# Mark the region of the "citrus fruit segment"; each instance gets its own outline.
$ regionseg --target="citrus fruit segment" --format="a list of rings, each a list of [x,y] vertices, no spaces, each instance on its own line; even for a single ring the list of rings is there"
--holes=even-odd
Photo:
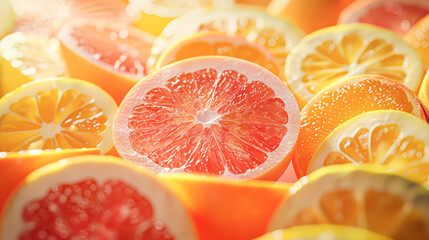
[[[112,148],[111,127],[117,106],[111,97],[99,87],[85,81],[67,78],[56,78],[31,82],[11,92],[0,99],[0,151],[11,152],[33,149],[78,148],[100,148],[103,154]]]
[[[57,35],[61,43],[61,48],[69,71],[71,76],[90,81],[101,87],[111,95],[118,104],[133,85],[147,74],[146,62],[152,46],[153,36],[137,29],[120,23],[103,20],[73,20],[65,23],[58,29]]]
[[[268,233],[253,240],[295,240],[299,239],[312,240],[319,240],[323,239],[336,240],[389,240],[392,238],[369,231],[363,228],[359,228],[355,227],[339,225],[329,224],[316,224],[314,225],[306,225],[296,226],[285,229],[276,230]]]
[[[2,20],[0,24],[0,39],[4,37],[10,31],[11,31],[14,24],[15,19],[15,15],[9,0],[4,0],[0,1],[0,16],[2,16]]]
[[[351,4],[343,10],[339,17],[338,22],[340,24],[356,23],[358,22],[371,24],[389,29],[401,35],[403,35],[408,32],[413,25],[426,15],[429,14],[429,2],[424,0],[359,0]]]
[[[411,114],[402,111],[392,110],[379,110],[362,114],[346,121],[330,133],[320,145],[309,165],[308,174],[324,166],[338,164],[350,163],[357,165],[368,163],[382,165],[387,165],[392,171],[404,169],[415,168],[415,171],[411,171],[408,175],[421,175],[420,179],[428,180],[429,173],[424,168],[420,168],[419,165],[429,165],[429,136],[420,133],[429,131],[429,125],[424,121]]]
[[[160,36],[155,40],[148,63],[148,68],[154,68],[161,54],[171,45],[178,40],[185,36],[196,32],[205,31],[217,31],[226,33],[230,35],[237,35],[245,37],[248,41],[263,45],[278,59],[280,66],[283,66],[289,51],[302,39],[302,32],[285,20],[270,15],[261,9],[254,7],[244,6],[241,6],[229,9],[218,9],[212,10],[202,9],[194,10],[175,19],[167,25]]]
[[[353,226],[367,229],[374,232],[382,234],[397,240],[408,239],[424,240],[429,238],[429,191],[420,185],[400,176],[376,171],[369,166],[357,168],[351,165],[337,165],[325,167],[299,180],[290,190],[292,195],[281,203],[273,215],[268,230],[274,230],[298,225],[315,224],[333,224]]]
[[[228,35],[215,32],[199,32],[183,38],[173,45],[168,48],[161,56],[157,64],[156,68],[181,60],[193,57],[215,55],[235,57],[255,63],[269,70],[276,75],[283,79],[282,70],[276,59],[272,56],[268,50],[262,46],[248,41],[240,36],[228,36]]]
[[[298,140],[296,153],[293,158],[294,167],[298,177],[302,177],[307,173],[308,165],[314,153],[318,148],[321,143],[334,129],[347,120],[353,117],[369,111],[388,109],[399,110],[411,113],[421,119],[425,119],[424,109],[416,95],[405,86],[397,82],[381,76],[369,75],[359,75],[329,87],[315,96],[301,111],[301,123],[300,134]]]
[[[66,0],[62,1],[54,0],[40,0],[36,1],[28,0],[10,0],[16,13],[16,22],[14,28],[15,31],[19,31],[28,32],[43,36],[54,36],[55,29],[57,28],[60,23],[68,19],[73,19],[94,18],[127,23],[131,22],[131,17],[127,15],[125,10],[126,4],[117,0]]]
[[[338,17],[343,9],[348,5],[355,0],[290,0],[286,1],[282,0],[271,0],[267,8],[268,12],[274,15],[284,17],[301,28],[306,32],[309,33],[322,28],[334,25],[337,23]]]
[[[267,181],[252,180],[244,181],[231,181],[231,179],[210,178],[192,175],[176,174],[162,174],[160,179],[177,195],[191,215],[198,233],[198,239],[202,240],[239,239],[251,239],[265,233],[266,228],[272,214],[281,200],[289,196],[289,188],[292,184],[284,183],[274,183]]]
[[[0,42],[0,70],[1,77],[0,80],[0,97],[25,83],[29,82],[35,79],[39,79],[49,77],[56,77],[64,75],[66,71],[66,67],[61,56],[59,43],[56,39],[38,36],[32,34],[20,32],[15,32],[4,37]]]
[[[287,61],[285,70],[286,78],[291,89],[297,97],[301,108],[318,92],[330,84],[343,80],[351,76],[362,74],[375,74],[382,75],[404,84],[413,91],[417,92],[421,83],[422,73],[422,64],[417,52],[398,36],[387,30],[365,24],[350,24],[348,25],[336,26],[323,29],[306,36],[292,51]]]
[[[419,90],[418,96],[424,106],[427,108],[429,107],[429,71],[427,71],[423,80],[421,86]]]
[[[411,29],[404,37],[405,41],[409,43],[410,45],[416,49],[419,54],[421,58],[423,63],[428,70],[429,66],[429,12],[427,15],[414,25]]]
[[[298,135],[299,127],[299,110],[295,99],[285,83],[269,71],[255,64],[235,58],[211,56],[188,59],[168,65],[139,82],[125,97],[115,118],[113,129],[114,144],[121,156],[156,172],[180,171],[228,177],[277,179],[287,167]]]
[[[154,176],[125,162],[118,158],[110,156],[98,156],[87,155],[67,159],[43,167],[30,174],[7,203],[2,220],[1,231],[1,236],[3,240],[14,239],[30,240],[47,239],[151,239],[156,240],[195,239],[195,231],[188,214],[178,199]]]
[[[100,154],[100,150],[96,148],[89,148],[85,149],[73,149],[39,150],[41,149],[7,153],[5,152],[0,152],[0,176],[2,176],[2,181],[0,181],[0,217],[1,215],[1,210],[7,198],[26,176],[33,171],[43,166],[57,161],[64,158],[81,155],[96,154]]]

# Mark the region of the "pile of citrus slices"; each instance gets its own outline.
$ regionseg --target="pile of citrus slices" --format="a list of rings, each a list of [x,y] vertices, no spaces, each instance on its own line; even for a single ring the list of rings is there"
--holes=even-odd
[[[429,234],[429,2],[425,0],[193,0],[39,0],[0,0],[0,215],[0,240],[83,239],[128,240],[290,240],[294,239],[373,240],[428,240]]]

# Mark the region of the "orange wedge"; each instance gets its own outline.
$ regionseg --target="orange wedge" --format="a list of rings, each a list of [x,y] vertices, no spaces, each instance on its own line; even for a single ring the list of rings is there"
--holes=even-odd
[[[214,32],[201,32],[192,34],[178,41],[167,49],[160,57],[155,68],[159,68],[170,63],[193,57],[215,55],[235,57],[255,63],[269,70],[276,75],[283,79],[282,69],[275,58],[270,53],[267,49],[260,45],[248,41],[242,37],[238,36],[229,36],[225,34]]]
[[[56,78],[31,82],[11,92],[0,99],[0,151],[9,152],[16,152],[21,150],[38,149],[77,148],[101,148],[101,153],[105,153],[112,148],[111,127],[117,107],[112,98],[100,88],[91,83],[80,80],[67,78]]]
[[[381,172],[367,165],[357,168],[351,165],[337,165],[325,167],[299,180],[290,190],[291,196],[283,201],[273,215],[268,230],[282,229],[298,225],[317,224],[336,224],[363,228],[399,240],[424,240],[429,238],[429,191],[420,185],[400,176]]]

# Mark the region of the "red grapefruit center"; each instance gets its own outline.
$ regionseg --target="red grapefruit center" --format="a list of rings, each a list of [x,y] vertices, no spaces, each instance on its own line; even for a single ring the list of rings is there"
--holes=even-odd
[[[103,184],[99,184],[93,179],[88,179],[72,184],[62,184],[52,185],[45,197],[28,203],[24,209],[23,216],[25,223],[25,229],[20,236],[20,240],[49,239],[102,239],[106,240],[115,239],[142,239],[170,240],[174,239],[165,225],[161,220],[153,219],[154,212],[152,206],[148,199],[141,195],[132,187],[118,180],[108,180]]]
[[[128,26],[116,24],[109,26],[105,23],[94,21],[86,21],[84,22],[77,21],[64,24],[60,29],[58,34],[60,39],[70,48],[91,61],[103,65],[109,69],[119,73],[128,74],[135,79],[139,79],[143,77],[147,74],[146,66],[146,62],[151,50],[153,38],[150,35]]]
[[[183,73],[173,77],[166,81],[163,87],[157,87],[152,89],[143,96],[143,103],[134,108],[128,120],[128,127],[132,129],[129,139],[134,150],[140,154],[147,156],[159,166],[172,169],[181,167],[186,172],[206,173],[221,175],[227,170],[234,174],[241,174],[264,163],[268,157],[269,153],[277,149],[287,132],[288,114],[285,109],[285,103],[276,96],[275,92],[264,83],[257,81],[249,82],[246,76],[233,70],[227,70],[219,72],[214,69],[207,68],[192,72]]]

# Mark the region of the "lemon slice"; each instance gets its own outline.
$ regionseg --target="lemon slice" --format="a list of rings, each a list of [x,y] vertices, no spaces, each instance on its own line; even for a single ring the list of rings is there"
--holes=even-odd
[[[22,150],[37,149],[76,148],[100,148],[102,153],[106,153],[112,146],[111,127],[117,107],[113,99],[103,90],[94,84],[81,80],[66,78],[51,79],[36,81],[26,84],[3,97],[0,101],[0,152],[14,152]]]
[[[62,59],[60,52],[60,46],[59,41],[53,38],[47,38],[22,32],[15,32],[4,37],[0,42],[0,67],[1,71],[0,86],[0,97],[23,84],[31,81],[35,79],[63,76],[66,71],[66,67]]]
[[[416,51],[397,35],[390,31],[385,29],[365,24],[350,24],[348,25],[340,25],[323,29],[308,35],[292,50],[287,60],[285,72],[286,78],[292,90],[298,99],[301,107],[302,107],[317,93],[329,85],[355,75],[364,74],[377,74],[390,78],[403,84],[415,92],[418,91],[421,81],[423,65],[421,60]]]

